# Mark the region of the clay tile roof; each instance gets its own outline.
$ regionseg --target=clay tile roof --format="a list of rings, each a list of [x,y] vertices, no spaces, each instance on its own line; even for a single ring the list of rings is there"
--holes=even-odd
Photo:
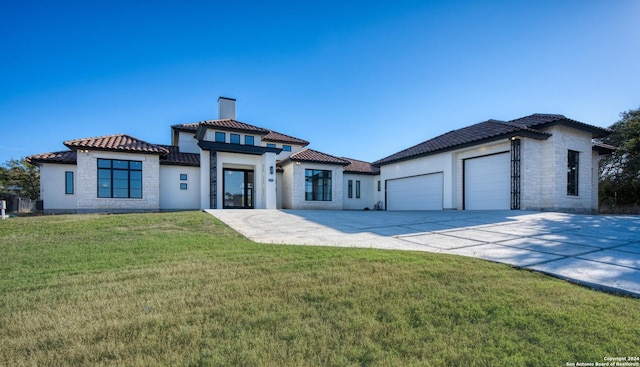
[[[304,146],[309,145],[309,142],[304,140],[293,137],[274,131],[270,131],[267,135],[262,138],[262,140],[266,141],[279,142],[284,143],[299,144]]]
[[[616,147],[611,145],[599,142],[592,142],[592,149],[603,155],[610,154],[616,151],[617,149]]]
[[[269,130],[252,125],[241,122],[236,120],[230,119],[220,119],[216,120],[209,120],[200,122],[199,126],[215,127],[223,129],[227,129],[237,131],[256,133],[263,134],[268,134]]]
[[[168,150],[158,145],[151,144],[125,134],[113,135],[65,141],[64,145],[72,149],[80,149],[101,150],[114,151],[135,152],[149,154],[158,154],[162,155],[170,153]]]
[[[324,153],[310,149],[304,149],[289,156],[289,160],[317,163],[334,164],[346,166],[350,164],[350,162],[341,158],[337,157]]]
[[[174,129],[182,131],[192,132],[196,132],[197,129],[200,124],[201,123],[187,123],[185,124],[180,124],[172,125],[171,127]]]
[[[161,156],[160,160],[160,164],[167,165],[193,166],[198,167],[200,166],[200,155],[193,153],[188,153],[180,152],[178,146],[162,145],[158,145],[166,149],[170,152],[165,156]]]
[[[520,124],[495,120],[490,120],[446,133],[374,162],[373,165],[377,166],[414,157],[426,155],[474,144],[487,140],[491,140],[516,134],[525,134],[542,139],[547,138],[550,134],[543,133]]]
[[[60,151],[58,152],[54,152],[32,155],[26,158],[27,162],[32,164],[47,163],[75,164],[76,164],[77,155],[75,151]]]
[[[341,158],[351,163],[344,167],[344,173],[350,173],[363,174],[376,175],[380,173],[380,168],[372,165],[371,163],[353,159],[344,157]]]
[[[582,122],[567,118],[563,115],[555,114],[543,114],[537,113],[510,121],[508,122],[521,124],[530,128],[539,129],[549,125],[560,124],[591,132],[594,138],[604,137],[612,133],[609,129],[587,124]]]

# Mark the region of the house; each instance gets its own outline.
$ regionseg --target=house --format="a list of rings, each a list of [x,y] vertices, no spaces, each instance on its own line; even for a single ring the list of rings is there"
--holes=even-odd
[[[67,150],[30,156],[28,161],[41,167],[41,196],[45,213],[123,212],[202,209],[345,209],[430,210],[517,209],[589,212],[597,210],[597,157],[611,151],[612,147],[593,143],[592,139],[608,135],[608,130],[569,119],[561,115],[533,115],[507,122],[491,120],[447,133],[372,163],[332,155],[308,148],[308,141],[236,120],[236,99],[220,97],[218,101],[219,119],[171,126],[171,145],[154,144],[123,134],[64,141]]]

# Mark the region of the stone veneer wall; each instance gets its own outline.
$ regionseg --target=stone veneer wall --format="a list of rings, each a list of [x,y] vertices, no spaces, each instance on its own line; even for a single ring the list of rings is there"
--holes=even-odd
[[[159,155],[95,151],[83,152],[78,151],[77,158],[76,190],[78,203],[78,213],[99,212],[150,212],[159,211],[159,198],[160,194],[159,183]],[[103,198],[97,198],[97,158],[142,161],[143,187],[141,199]]]

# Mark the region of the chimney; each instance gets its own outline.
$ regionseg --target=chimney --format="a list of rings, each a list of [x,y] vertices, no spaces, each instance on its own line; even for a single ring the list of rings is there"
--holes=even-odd
[[[224,97],[218,97],[218,119],[236,119],[236,100],[232,98]]]

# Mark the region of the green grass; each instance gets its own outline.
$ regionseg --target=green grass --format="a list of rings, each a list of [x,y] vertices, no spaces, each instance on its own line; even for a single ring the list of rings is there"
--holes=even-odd
[[[87,215],[16,218],[0,222],[0,366],[116,365],[123,366],[229,366],[562,366],[569,362],[602,362],[604,357],[637,355],[640,351],[640,300],[600,293],[536,273],[470,258],[424,253],[359,249],[254,244],[203,212],[123,215]]]

